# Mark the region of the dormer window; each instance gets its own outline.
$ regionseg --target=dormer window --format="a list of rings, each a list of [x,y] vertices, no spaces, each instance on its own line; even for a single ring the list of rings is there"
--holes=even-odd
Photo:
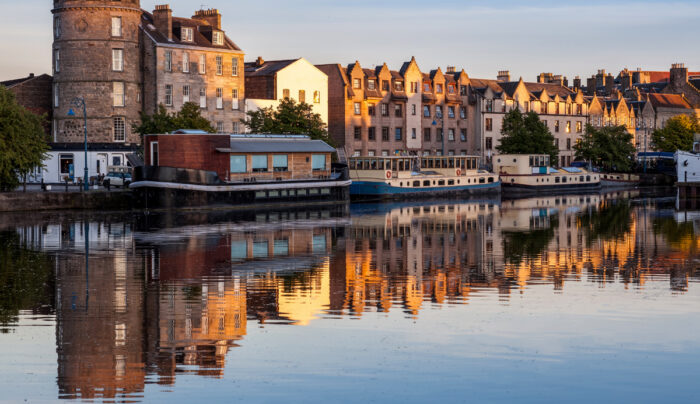
[[[424,89],[423,91],[427,93],[430,93],[431,92],[431,88],[429,83],[424,83]]]
[[[441,84],[436,84],[436,93],[441,94],[443,93],[443,85]]]
[[[369,79],[367,85],[369,90],[375,90],[376,86],[376,81],[373,79]]]
[[[212,41],[214,45],[223,45],[223,33],[219,31],[214,31],[212,34]]]
[[[448,84],[448,92],[449,94],[453,94],[455,93],[455,89],[454,85],[450,84],[449,86]]]
[[[397,91],[403,91],[403,82],[401,81],[395,81],[394,84],[394,90]]]
[[[193,40],[193,29],[190,27],[183,27],[181,30],[181,41],[192,42]]]

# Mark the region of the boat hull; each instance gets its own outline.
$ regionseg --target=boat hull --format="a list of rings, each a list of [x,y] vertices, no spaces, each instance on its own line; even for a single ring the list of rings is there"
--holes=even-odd
[[[424,196],[446,195],[451,194],[477,195],[499,193],[501,184],[497,181],[491,183],[450,186],[415,188],[409,188],[393,186],[384,182],[378,181],[353,181],[350,187],[350,194],[353,198],[370,197],[393,198]]]
[[[552,194],[563,194],[581,192],[593,192],[601,190],[601,183],[569,184],[541,185],[510,184],[504,182],[502,185],[502,196],[506,197],[513,196],[533,195]]]

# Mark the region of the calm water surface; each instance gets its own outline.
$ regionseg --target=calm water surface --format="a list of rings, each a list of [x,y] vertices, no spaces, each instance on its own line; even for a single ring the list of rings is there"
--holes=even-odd
[[[0,216],[0,402],[50,402],[62,400],[122,402],[201,402],[205,400],[252,402],[429,402],[440,400],[483,402],[518,400],[532,402],[700,402],[700,251],[698,215],[675,211],[673,200],[644,198],[630,194],[546,197],[509,201],[441,201],[393,204],[364,204],[343,208],[277,212],[99,215]]]

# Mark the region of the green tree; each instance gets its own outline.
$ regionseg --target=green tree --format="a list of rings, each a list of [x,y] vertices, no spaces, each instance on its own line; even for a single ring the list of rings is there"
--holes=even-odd
[[[700,122],[697,116],[691,116],[683,114],[672,117],[667,120],[664,127],[653,131],[652,136],[652,142],[656,150],[667,152],[675,152],[678,150],[691,150],[693,145],[694,137],[695,133],[700,133]]]
[[[589,124],[586,127],[585,133],[581,138],[574,146],[575,154],[576,158],[590,162],[595,166],[609,171],[622,172],[626,172],[631,170],[633,165],[633,157],[636,149],[632,143],[632,136],[627,130],[624,125],[603,127],[597,129]]]
[[[540,120],[538,114],[532,111],[525,114],[516,108],[509,111],[504,118],[501,131],[502,137],[499,144],[496,148],[500,153],[509,154],[549,154],[551,162],[557,162],[558,149],[554,144],[554,137],[549,130],[546,124]]]
[[[20,184],[20,178],[25,176],[35,169],[41,166],[48,150],[47,136],[44,130],[45,116],[40,116],[31,112],[17,103],[13,93],[0,84],[0,191],[9,191],[14,189]]]
[[[253,133],[282,134],[303,134],[307,135],[313,139],[320,139],[332,145],[332,142],[328,135],[327,128],[320,115],[313,112],[312,106],[303,102],[298,103],[293,99],[281,99],[276,109],[271,107],[264,108],[254,111],[248,111],[246,119],[241,122]]]
[[[133,125],[133,130],[142,136],[148,134],[159,134],[168,133],[178,129],[198,129],[213,133],[215,130],[209,121],[201,115],[201,111],[198,105],[189,101],[183,105],[179,112],[169,114],[163,104],[159,104],[158,109],[152,116],[141,112],[141,122],[137,125]]]

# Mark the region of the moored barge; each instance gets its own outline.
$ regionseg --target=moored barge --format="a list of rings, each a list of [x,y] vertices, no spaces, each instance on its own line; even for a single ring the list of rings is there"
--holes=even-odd
[[[549,166],[550,155],[540,154],[531,155],[525,154],[504,154],[494,156],[493,160],[494,170],[500,176],[503,189],[501,194],[505,197],[549,193],[564,193],[599,190],[601,186],[600,174],[589,172],[581,168],[573,167],[554,168]]]
[[[350,181],[346,164],[330,163],[335,149],[320,140],[314,140],[302,135],[211,134],[194,131],[178,131],[171,134],[145,135],[145,164],[134,169],[134,181],[130,186],[135,192],[136,208],[174,208],[225,205],[229,206],[280,203],[290,203],[343,202],[347,200]]]

